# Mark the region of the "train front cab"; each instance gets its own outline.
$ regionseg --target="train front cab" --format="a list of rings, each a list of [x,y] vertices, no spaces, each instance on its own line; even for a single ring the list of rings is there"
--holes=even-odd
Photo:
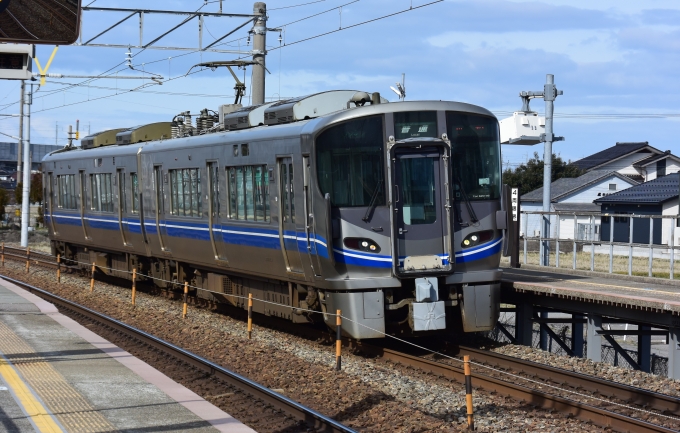
[[[361,163],[350,164],[347,192],[331,207],[335,267],[348,284],[344,293],[326,291],[325,306],[327,311],[341,310],[364,325],[349,324],[347,332],[356,338],[377,338],[382,332],[421,335],[446,329],[468,332],[491,330],[499,315],[500,281],[499,261],[501,252],[502,234],[497,225],[497,212],[501,210],[500,195],[500,150],[497,121],[488,114],[425,111],[386,114],[383,143],[369,143],[371,125],[365,120],[361,128],[363,137],[353,150]],[[331,199],[338,188],[332,179],[319,179],[321,192]],[[352,134],[345,130],[343,146],[351,147]],[[333,155],[333,171],[343,162],[339,155]],[[322,175],[326,175],[317,146],[317,160]],[[378,146],[384,159],[370,149],[370,144]],[[352,192],[352,182],[357,182],[360,193]],[[333,327],[333,316],[326,316],[327,323]],[[381,181],[388,185],[383,194]],[[370,169],[360,173],[357,167]]]

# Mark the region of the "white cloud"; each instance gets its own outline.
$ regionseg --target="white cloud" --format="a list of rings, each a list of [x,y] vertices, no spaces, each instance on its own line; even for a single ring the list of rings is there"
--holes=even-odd
[[[509,50],[519,49],[528,50],[539,50],[567,55],[573,61],[579,63],[620,61],[623,57],[623,52],[617,49],[616,41],[609,30],[555,30],[539,32],[521,31],[501,33],[461,32],[452,31],[427,38],[427,42],[436,47],[447,47],[453,45],[463,46],[468,51],[482,49]]]

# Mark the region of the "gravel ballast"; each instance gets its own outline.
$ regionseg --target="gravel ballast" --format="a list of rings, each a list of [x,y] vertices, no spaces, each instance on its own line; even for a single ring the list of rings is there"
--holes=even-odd
[[[54,271],[36,268],[27,277],[21,263],[8,261],[1,273],[30,283],[146,331],[233,370],[362,432],[467,431],[464,385],[383,361],[368,359],[343,352],[343,367],[341,372],[334,371],[335,359],[333,347],[281,332],[257,326],[257,314],[252,340],[248,340],[245,323],[229,316],[190,306],[187,319],[181,319],[181,303],[161,297],[138,292],[136,308],[130,305],[130,289],[96,281],[94,294],[89,292],[89,279],[71,275],[62,275],[62,285],[56,285]],[[474,398],[476,431],[557,432],[606,431],[591,424],[572,419],[558,413],[540,410],[511,399],[476,390]],[[239,417],[240,408],[229,405],[233,390],[193,390],[260,432],[281,431],[279,427]],[[289,425],[285,431],[305,431]],[[153,360],[143,359],[155,366]],[[125,344],[116,342],[125,350]]]

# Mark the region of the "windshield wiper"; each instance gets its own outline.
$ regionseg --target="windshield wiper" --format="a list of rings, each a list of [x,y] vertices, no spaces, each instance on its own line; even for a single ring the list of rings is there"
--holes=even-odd
[[[472,224],[476,223],[479,221],[475,213],[471,203],[467,195],[460,178],[457,174],[455,179],[459,186],[460,191],[467,208]],[[463,222],[459,214],[458,218],[461,223]],[[470,225],[468,222],[468,226]]]
[[[377,202],[377,198],[379,193],[381,189],[383,180],[379,180],[373,193],[371,197],[371,201],[369,202],[369,206],[363,218],[362,219],[364,222],[368,222],[370,218],[369,218],[373,209],[375,208]]]

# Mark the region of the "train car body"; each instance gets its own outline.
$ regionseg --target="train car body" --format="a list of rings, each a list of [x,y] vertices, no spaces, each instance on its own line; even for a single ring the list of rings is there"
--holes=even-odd
[[[329,314],[339,309],[347,319],[342,330],[354,338],[381,338],[386,332],[412,335],[493,329],[498,318],[500,291],[500,260],[505,215],[501,198],[498,120],[484,108],[462,103],[434,101],[387,103],[366,104],[299,121],[155,141],[53,152],[44,159],[45,215],[54,253],[85,267],[93,263],[106,274],[129,279],[131,270],[153,277],[157,285],[174,288],[188,280],[202,298],[244,307],[248,293],[269,303],[255,303],[255,312],[283,317],[302,323],[321,319],[333,328],[336,319]]]

